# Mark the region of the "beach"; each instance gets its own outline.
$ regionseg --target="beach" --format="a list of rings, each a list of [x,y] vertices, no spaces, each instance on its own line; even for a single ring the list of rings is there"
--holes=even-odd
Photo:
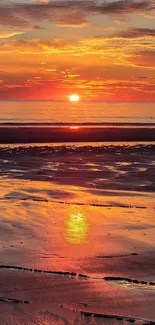
[[[155,320],[154,304],[155,300],[155,287],[154,264],[155,251],[154,246],[155,225],[154,216],[155,202],[154,185],[155,147],[153,143],[129,143],[96,143],[9,145],[1,145],[0,155],[1,173],[0,185],[1,219],[0,227],[1,237],[0,271],[1,275],[0,296],[1,324],[92,324],[127,323],[134,322],[141,324]]]

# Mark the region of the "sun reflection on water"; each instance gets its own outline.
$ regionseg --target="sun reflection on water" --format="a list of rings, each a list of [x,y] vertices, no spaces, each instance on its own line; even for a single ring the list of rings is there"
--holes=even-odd
[[[88,225],[86,216],[83,213],[79,212],[72,214],[67,215],[70,217],[65,221],[65,238],[68,243],[75,244],[80,244],[87,243],[88,239]]]

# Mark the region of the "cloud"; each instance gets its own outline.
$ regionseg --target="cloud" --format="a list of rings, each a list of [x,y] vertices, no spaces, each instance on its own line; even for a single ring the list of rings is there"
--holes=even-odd
[[[147,11],[151,11],[155,9],[155,6],[154,1],[144,0],[118,0],[120,1],[106,2],[102,2],[98,5],[94,6],[88,6],[88,10],[91,12],[95,12],[97,13],[110,15],[114,15],[118,14],[118,15],[122,14],[139,13],[144,13]]]
[[[136,77],[135,78],[135,79],[146,80],[150,81],[149,80],[151,81],[152,79],[154,82],[155,78],[155,77],[145,76],[138,76]]]
[[[114,79],[94,78],[90,80],[81,78],[72,80],[67,80],[62,77],[56,80],[55,78],[51,79],[30,79],[24,82],[20,83],[15,83],[15,82],[11,84],[3,83],[0,88],[1,92],[0,94],[0,98],[24,98],[36,98],[36,94],[42,98],[56,98],[55,96],[62,98],[68,94],[74,89],[78,89],[78,93],[83,95],[84,97],[89,98],[87,96],[94,98],[106,99],[111,99],[138,100],[151,100],[155,99],[155,83],[151,81],[151,83],[145,80],[126,80],[122,79],[120,80]]]
[[[133,63],[134,65],[143,67],[155,69],[155,49],[153,50],[147,50],[141,51],[137,51],[129,58],[129,62]]]
[[[12,40],[8,40],[8,42],[7,43],[2,41],[0,44],[1,54],[4,53],[9,53],[16,52],[20,54],[28,53],[33,54],[39,54],[43,53],[52,54],[60,54],[64,52],[65,53],[69,53],[73,52],[72,46],[71,45],[68,49],[68,43],[66,42],[62,39],[44,40],[38,39],[26,40],[22,39],[18,40],[14,39]]]
[[[33,21],[30,20],[25,18],[24,15],[25,14],[18,15],[14,12],[15,8],[13,7],[3,8],[2,9],[0,4],[0,6],[0,26],[14,27],[16,28],[33,29],[41,29],[39,25],[33,24]]]
[[[114,39],[121,40],[122,38],[123,42],[126,38],[128,41],[136,39],[141,39],[145,40],[145,39],[149,40],[150,39],[154,39],[155,37],[155,29],[151,28],[129,28],[129,29],[117,32],[108,36],[103,36],[105,35],[96,36],[94,37],[94,41],[96,40],[101,41],[112,40],[116,40]]]
[[[50,1],[48,0],[33,0],[34,3],[48,3]]]
[[[2,39],[11,38],[11,37],[19,35],[24,34],[24,32],[19,32],[13,31],[15,32],[11,32],[1,33],[0,31],[0,39]]]
[[[82,57],[82,62],[88,65],[91,60],[98,60],[98,64],[105,66],[113,65],[132,66],[154,67],[154,53],[155,47],[154,43],[155,37],[155,30],[147,28],[134,28],[104,37],[100,36],[79,41],[67,41],[63,39],[25,39],[19,40],[13,39],[9,39],[6,41],[1,40],[0,44],[1,54],[13,53],[38,55],[43,54],[53,56],[55,63],[59,61],[61,57],[70,57],[70,60],[78,63],[78,57]],[[55,59],[58,54],[59,58]],[[50,67],[46,67],[46,69],[50,69]]]
[[[24,3],[0,4],[0,8],[1,16],[0,24],[3,25],[15,26],[29,28],[31,25],[32,29],[35,22],[41,21],[39,22],[47,21],[52,22],[59,25],[70,25],[74,26],[86,24],[88,23],[88,19],[90,15],[100,15],[115,16],[120,17],[120,15],[126,15],[134,13],[145,15],[147,13],[149,13],[155,10],[155,4],[154,0],[128,0],[108,1],[86,0],[82,1],[76,0],[73,1],[69,0],[62,0],[60,1],[36,1],[32,3]]]
[[[155,29],[147,28],[132,28],[127,30],[116,34],[116,36],[123,38],[127,38],[131,39],[138,38],[147,38],[145,37],[155,38]]]

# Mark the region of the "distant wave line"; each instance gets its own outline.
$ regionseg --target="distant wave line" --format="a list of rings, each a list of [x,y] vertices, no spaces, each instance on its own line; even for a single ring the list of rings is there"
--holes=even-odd
[[[39,127],[39,126],[60,127],[60,126],[64,127],[69,126],[69,127],[74,126],[82,126],[88,127],[99,126],[113,126],[117,127],[123,126],[121,127],[132,126],[137,126],[141,127],[146,126],[151,127],[155,126],[155,122],[80,122],[76,121],[78,122],[0,122],[0,126],[19,126],[17,127],[27,126],[29,127],[34,126]]]

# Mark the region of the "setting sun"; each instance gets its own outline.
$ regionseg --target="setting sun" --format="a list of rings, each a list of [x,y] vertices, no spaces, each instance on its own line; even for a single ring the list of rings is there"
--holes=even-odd
[[[81,99],[80,98],[78,95],[74,94],[69,96],[69,100],[72,102],[77,102]]]

